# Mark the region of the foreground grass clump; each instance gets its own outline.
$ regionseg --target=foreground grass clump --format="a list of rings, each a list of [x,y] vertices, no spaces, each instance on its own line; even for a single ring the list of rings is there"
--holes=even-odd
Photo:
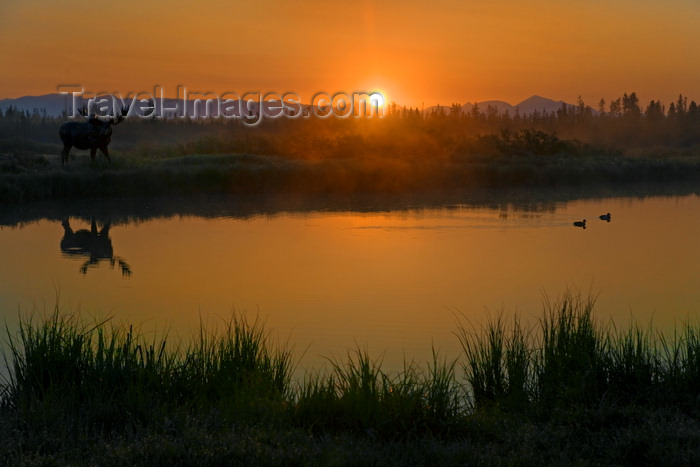
[[[671,338],[634,324],[626,330],[599,324],[593,316],[594,299],[568,294],[553,302],[545,299],[541,321],[529,327],[516,320],[509,324],[500,316],[479,327],[459,325],[457,334],[465,353],[454,362],[436,354],[426,368],[408,362],[397,374],[385,373],[380,362],[360,348],[348,353],[346,360],[331,360],[327,373],[308,373],[302,381],[293,381],[294,362],[290,349],[276,344],[259,321],[250,322],[236,314],[221,330],[202,328],[189,343],[172,343],[165,338],[147,338],[130,328],[114,326],[109,320],[87,325],[78,315],[55,310],[47,316],[22,319],[17,332],[8,331],[5,358],[10,375],[2,387],[0,414],[0,455],[12,463],[210,464],[239,463],[284,465],[292,463],[355,464],[513,463],[540,464],[564,463],[691,464],[700,462],[700,331],[687,323]]]
[[[149,341],[136,335],[131,327],[127,330],[109,326],[107,321],[87,326],[74,314],[64,314],[56,310],[39,324],[30,319],[21,323],[17,337],[9,335],[10,379],[3,389],[3,404],[24,418],[42,417],[41,422],[50,425],[102,431],[118,430],[138,424],[148,425],[184,411],[216,410],[224,407],[242,417],[260,415],[248,402],[252,399],[263,400],[273,406],[283,400],[289,387],[290,370],[290,354],[284,350],[271,350],[266,333],[257,321],[251,324],[236,315],[222,332],[217,333],[201,328],[199,340],[184,349],[177,345],[171,349],[166,339]]]
[[[663,334],[650,328],[644,331],[634,322],[626,331],[618,331],[612,322],[604,327],[596,323],[593,314],[595,299],[567,294],[554,303],[545,298],[543,317],[535,328],[524,328],[517,319],[508,328],[500,317],[479,330],[460,326],[458,335],[466,356],[463,366],[470,393],[468,399],[475,411],[505,410],[546,418],[558,413],[571,414],[580,409],[596,409],[603,406],[626,407],[632,405],[663,407],[676,407],[695,416],[700,414],[700,336],[698,328],[687,322],[670,339]]]
[[[463,395],[455,373],[455,362],[448,363],[435,354],[426,374],[414,365],[405,364],[402,372],[392,376],[382,371],[380,363],[372,360],[367,353],[359,348],[349,355],[346,362],[331,361],[333,372],[325,377],[314,375],[301,384],[294,401],[294,419],[296,423],[306,426],[317,432],[334,432],[343,431],[366,434],[383,439],[388,439],[428,433],[444,435],[454,429],[463,412],[461,400]]]

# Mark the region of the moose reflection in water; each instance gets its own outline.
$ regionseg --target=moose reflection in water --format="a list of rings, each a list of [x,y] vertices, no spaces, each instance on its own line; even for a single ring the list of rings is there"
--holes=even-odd
[[[60,247],[62,252],[67,256],[83,257],[88,258],[83,264],[80,269],[80,274],[86,275],[90,266],[96,266],[103,260],[109,260],[111,269],[118,263],[124,277],[130,277],[131,273],[131,268],[123,259],[113,254],[113,248],[111,238],[109,237],[110,221],[106,222],[98,232],[96,220],[92,218],[90,230],[84,229],[73,231],[70,225],[68,218],[64,218],[62,225],[64,229],[64,235],[61,241]]]

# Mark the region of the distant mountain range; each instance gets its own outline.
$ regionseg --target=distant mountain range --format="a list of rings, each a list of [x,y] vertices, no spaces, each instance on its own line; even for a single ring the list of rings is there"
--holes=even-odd
[[[151,113],[151,106],[155,107],[157,116],[163,115],[170,117],[186,115],[190,117],[214,116],[218,115],[218,109],[216,105],[200,97],[199,99],[189,99],[183,106],[183,99],[161,99],[157,98],[152,102],[145,100],[133,102],[129,99],[123,99],[135,109],[129,114],[145,115]],[[4,112],[8,107],[13,107],[21,111],[38,112],[41,116],[45,112],[47,116],[54,117],[62,116],[63,112],[73,115],[73,97],[66,94],[48,94],[40,96],[28,96],[12,99],[8,98],[0,100],[0,108]],[[255,102],[250,103],[238,101],[232,101],[225,104],[222,100],[223,112],[229,115],[240,115],[241,108],[244,115],[252,117],[258,115],[259,104]],[[280,101],[272,102],[265,101],[263,105],[263,111],[265,116],[278,116],[284,113],[288,115],[292,114],[290,108],[282,109]],[[102,101],[106,104],[106,112],[112,115],[112,103],[117,102],[118,109],[122,107],[119,97],[112,99],[107,98]],[[75,100],[75,106],[79,109],[88,107],[88,97],[77,96]],[[306,106],[296,106],[296,112],[307,111]]]
[[[515,105],[499,100],[492,100],[473,103],[467,103],[461,106],[462,113],[470,113],[476,104],[480,112],[487,113],[489,108],[494,109],[497,114],[503,114],[507,112],[513,117],[517,112],[521,115],[529,115],[536,111],[542,113],[552,113],[560,109],[563,105],[574,106],[562,101],[557,101],[540,96],[535,95]],[[0,109],[4,111],[11,106],[23,111],[35,112],[35,110],[42,114],[45,110],[47,116],[58,117],[65,111],[72,113],[72,100],[70,96],[59,94],[47,94],[39,96],[27,96],[11,99],[0,99]],[[167,115],[169,109],[175,109],[178,103],[180,107],[179,115],[183,115],[182,101],[174,99],[165,99],[164,103]],[[190,100],[187,104],[186,115],[195,116],[195,102]],[[428,113],[439,108],[449,114],[451,106],[434,106],[426,108],[424,112]],[[161,114],[160,104],[156,100],[157,114]],[[78,106],[84,105],[83,101],[78,99]],[[202,114],[201,102],[199,115]],[[268,113],[267,108],[264,113]]]
[[[515,105],[499,100],[492,100],[473,103],[467,103],[461,106],[462,113],[470,113],[476,105],[480,113],[487,113],[489,108],[494,109],[497,114],[504,114],[508,112],[510,116],[514,116],[516,112],[522,115],[529,115],[535,112],[544,113],[552,113],[562,108],[562,104],[568,107],[574,107],[573,105],[560,100],[558,101],[535,95]],[[432,106],[423,111],[428,113],[439,108],[449,114],[452,106]]]
[[[12,99],[8,98],[4,99],[0,99],[0,108],[4,112],[8,107],[13,106],[23,111],[27,110],[33,112],[35,108],[40,112],[45,109],[48,116],[60,116],[66,107],[66,99],[71,100],[66,95],[56,94],[47,94],[39,96],[28,96]]]

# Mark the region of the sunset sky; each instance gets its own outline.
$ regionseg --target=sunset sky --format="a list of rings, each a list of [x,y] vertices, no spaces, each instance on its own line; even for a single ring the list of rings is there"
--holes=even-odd
[[[0,98],[53,93],[61,84],[77,84],[92,92],[149,91],[157,84],[172,96],[179,84],[199,92],[295,92],[306,102],[316,92],[383,91],[389,100],[409,106],[461,103],[493,99],[517,103],[534,94],[574,102],[580,94],[590,106],[635,90],[643,104],[654,98],[668,103],[680,93],[700,101],[700,3],[694,0],[577,1],[567,0],[431,1],[286,1],[226,2],[140,1],[102,2],[11,0],[0,3]]]

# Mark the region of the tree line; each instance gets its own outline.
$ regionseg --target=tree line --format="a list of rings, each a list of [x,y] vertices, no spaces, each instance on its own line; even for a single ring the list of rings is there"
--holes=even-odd
[[[608,102],[601,98],[596,109],[586,104],[580,96],[576,105],[563,104],[555,111],[538,110],[522,115],[517,108],[513,114],[509,111],[501,112],[493,104],[482,108],[476,103],[466,112],[460,103],[453,103],[450,107],[436,106],[425,112],[417,108],[400,107],[393,103],[388,106],[387,113],[388,118],[406,122],[422,122],[442,126],[454,133],[495,134],[505,130],[533,129],[555,134],[565,139],[576,139],[596,145],[630,147],[689,147],[700,144],[700,109],[695,101],[688,102],[687,96],[679,95],[678,99],[667,107],[659,100],[651,100],[645,107],[641,103],[635,91]]]
[[[266,154],[297,158],[374,157],[378,155],[392,157],[448,157],[466,146],[475,147],[491,135],[500,136],[504,147],[510,147],[514,134],[524,141],[531,135],[548,142],[544,135],[555,135],[558,141],[577,141],[605,151],[612,150],[644,155],[694,155],[700,147],[700,111],[696,102],[681,95],[667,106],[659,100],[652,100],[645,106],[633,91],[609,102],[601,99],[595,109],[579,98],[576,105],[563,104],[556,111],[500,112],[493,106],[481,107],[475,104],[468,112],[458,103],[449,107],[437,106],[427,111],[416,108],[400,107],[392,102],[387,106],[384,118],[291,118],[264,119],[258,127],[247,127],[237,120],[213,119],[130,119],[113,134],[113,146],[119,150],[132,150],[151,155],[159,151],[172,154],[213,153],[235,153]],[[0,152],[17,153],[23,151],[48,154],[61,149],[57,130],[67,118],[49,116],[45,109],[24,110],[11,106],[0,111]]]

